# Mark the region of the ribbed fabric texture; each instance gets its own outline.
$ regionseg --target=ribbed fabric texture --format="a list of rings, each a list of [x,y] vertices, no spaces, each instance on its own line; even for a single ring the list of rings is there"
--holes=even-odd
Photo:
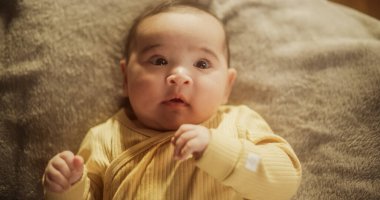
[[[174,161],[173,156],[173,147],[169,141],[174,132],[159,132],[143,128],[137,123],[128,119],[123,110],[103,124],[91,129],[82,143],[79,154],[83,156],[86,162],[86,172],[81,180],[68,191],[63,194],[46,193],[47,199],[163,199],[194,199],[198,200],[207,199],[229,200],[234,199],[289,199],[296,191],[300,183],[301,171],[300,163],[288,143],[280,137],[272,133],[271,129],[259,115],[245,106],[223,106],[214,117],[202,124],[210,129],[212,135],[211,140],[202,157],[196,161],[191,158],[184,161]]]

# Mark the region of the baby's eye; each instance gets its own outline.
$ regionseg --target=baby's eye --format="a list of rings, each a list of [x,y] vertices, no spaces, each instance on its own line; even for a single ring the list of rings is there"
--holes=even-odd
[[[154,65],[161,65],[159,66],[167,65],[168,63],[168,62],[165,58],[159,57],[153,57],[149,59],[149,62]]]
[[[194,66],[201,69],[206,69],[211,67],[209,61],[202,59],[204,60],[200,60],[195,63]]]

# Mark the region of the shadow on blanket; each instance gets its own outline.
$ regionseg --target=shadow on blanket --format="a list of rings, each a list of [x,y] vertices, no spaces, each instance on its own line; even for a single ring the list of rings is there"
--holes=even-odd
[[[231,99],[232,104],[245,103],[263,115],[275,132],[284,137],[292,144],[303,165],[303,180],[295,199],[380,199],[380,150],[380,56],[380,22],[350,9],[324,1],[284,0],[213,0],[211,5],[225,22],[231,39],[232,67],[238,68],[239,78]],[[16,1],[20,4],[2,0],[0,10],[4,27],[0,31],[0,153],[2,160],[0,167],[0,199],[41,199],[42,191],[40,179],[47,161],[55,154],[65,149],[76,151],[84,135],[89,128],[105,120],[119,108],[121,101],[122,78],[119,72],[118,60],[121,56],[123,35],[127,31],[133,17],[152,0],[133,1],[111,0],[107,1],[95,0],[60,0],[54,1],[42,0]]]

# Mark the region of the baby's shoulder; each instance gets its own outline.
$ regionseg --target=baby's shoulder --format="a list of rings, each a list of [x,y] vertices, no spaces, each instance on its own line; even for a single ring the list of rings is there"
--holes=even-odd
[[[124,125],[120,122],[119,118],[120,112],[119,112],[114,115],[102,123],[99,124],[89,129],[88,134],[87,132],[87,137],[105,142],[113,140],[118,140],[120,137],[121,132],[122,128],[120,128]]]
[[[252,134],[259,135],[264,134],[264,135],[268,134],[272,134],[273,132],[267,123],[262,116],[255,111],[249,107],[245,105],[229,105],[221,107],[221,111],[223,114],[223,122],[229,124],[234,124],[240,134]]]
[[[219,111],[223,116],[231,119],[235,119],[239,121],[242,120],[263,120],[261,116],[255,111],[249,107],[245,105],[224,105],[220,107]]]

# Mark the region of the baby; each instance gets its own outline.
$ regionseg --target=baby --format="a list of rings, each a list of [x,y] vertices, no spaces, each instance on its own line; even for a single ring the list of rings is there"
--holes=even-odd
[[[236,70],[229,67],[229,50],[226,32],[221,22],[203,7],[189,3],[179,2],[167,2],[145,12],[135,20],[127,39],[125,57],[120,63],[124,78],[124,93],[128,97],[130,106],[121,110],[104,123],[91,129],[82,143],[77,156],[69,151],[60,152],[49,161],[44,174],[43,183],[47,199],[211,199],[289,199],[294,195],[299,185],[301,176],[301,166],[290,145],[282,138],[274,134],[266,123],[257,113],[245,106],[225,106],[236,78]]]

